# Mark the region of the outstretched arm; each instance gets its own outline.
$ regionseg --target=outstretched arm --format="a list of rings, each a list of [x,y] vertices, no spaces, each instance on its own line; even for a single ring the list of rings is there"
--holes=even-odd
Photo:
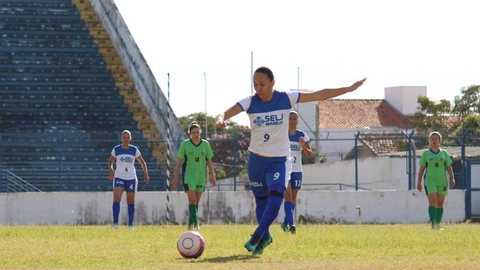
[[[310,93],[302,93],[298,102],[300,103],[325,100],[342,95],[346,93],[351,92],[357,89],[358,88],[365,82],[366,78],[363,79],[356,82],[350,86],[346,87],[331,89],[326,89],[320,90]]]
[[[224,112],[225,113],[219,114],[216,118],[216,127],[220,129],[221,129],[225,128],[228,124],[227,120],[243,111],[239,104],[235,104]]]

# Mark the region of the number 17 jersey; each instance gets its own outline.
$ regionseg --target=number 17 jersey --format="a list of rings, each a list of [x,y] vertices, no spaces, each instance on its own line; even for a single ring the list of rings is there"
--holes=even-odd
[[[290,145],[288,133],[289,115],[292,105],[297,103],[300,97],[300,92],[288,92],[274,91],[271,101],[263,101],[256,95],[245,98],[237,103],[248,115],[250,119],[251,133],[251,137],[249,151],[261,156],[268,157],[281,157],[290,155]]]

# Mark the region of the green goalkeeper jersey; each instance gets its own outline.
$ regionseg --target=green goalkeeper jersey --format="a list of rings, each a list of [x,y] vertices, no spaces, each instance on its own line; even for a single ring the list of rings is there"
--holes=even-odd
[[[447,151],[442,149],[435,153],[430,149],[425,151],[424,151],[421,157],[420,165],[426,167],[424,178],[426,183],[435,183],[439,185],[447,185],[447,179],[446,168],[452,165],[452,161]]]
[[[184,177],[184,182],[187,184],[192,184],[196,185],[205,184],[206,178],[206,172],[207,160],[211,160],[213,156],[212,150],[208,141],[201,139],[200,143],[196,145],[189,139],[182,141],[180,148],[177,153],[177,158],[183,161],[183,166],[182,170]]]

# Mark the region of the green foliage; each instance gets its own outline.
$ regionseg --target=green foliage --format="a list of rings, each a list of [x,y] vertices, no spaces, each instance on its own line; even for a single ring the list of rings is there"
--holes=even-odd
[[[297,225],[297,235],[282,233],[279,224],[274,224],[271,228],[274,241],[261,256],[250,255],[243,247],[243,243],[247,240],[255,227],[251,225],[203,225],[201,233],[207,242],[204,254],[198,259],[184,260],[176,250],[176,240],[186,229],[185,225],[179,226],[137,226],[135,232],[124,227],[114,230],[107,226],[0,226],[0,269],[197,269],[347,269],[477,269],[480,258],[480,237],[477,224],[462,224],[444,225],[445,231],[431,230],[428,224],[405,225]]]
[[[464,118],[461,124],[457,126],[457,128],[451,133],[455,137],[460,137],[465,133],[463,132],[468,132],[466,140],[467,140],[466,143],[469,144],[471,143],[471,138],[480,138],[480,115],[476,114],[470,114]]]
[[[419,111],[415,113],[413,121],[414,125],[418,132],[426,134],[432,130],[436,130],[442,132],[448,129],[446,124],[450,113],[451,105],[450,101],[443,99],[437,104],[425,96],[418,97],[418,102],[420,106]]]
[[[467,88],[463,88],[461,91],[462,95],[460,96],[456,96],[454,102],[454,106],[452,112],[459,116],[462,119],[472,114],[476,114],[480,113],[480,85],[474,85]]]
[[[202,130],[202,134],[205,135],[205,128],[206,122],[206,118],[208,122],[208,129],[207,131],[209,135],[215,131],[215,118],[211,116],[207,116],[207,118],[205,117],[205,113],[198,112],[200,113],[194,113],[187,116],[179,117],[178,119],[181,126],[187,135],[188,137],[188,128],[193,121],[195,121],[201,126]]]
[[[426,97],[419,97],[418,102],[420,106],[418,112],[414,115],[413,122],[418,134],[425,135],[434,130],[441,132],[446,137],[456,138],[462,135],[464,129],[469,130],[469,135],[479,138],[480,134],[478,127],[478,118],[480,111],[480,85],[474,85],[461,89],[461,95],[455,97],[453,107],[449,100],[442,100],[437,104]]]

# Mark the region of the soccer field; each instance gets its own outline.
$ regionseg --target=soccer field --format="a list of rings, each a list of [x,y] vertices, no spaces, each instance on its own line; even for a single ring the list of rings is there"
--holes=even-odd
[[[463,224],[443,225],[444,230],[431,230],[428,224],[412,225],[299,225],[296,235],[284,233],[276,223],[271,229],[274,241],[261,256],[252,256],[242,247],[255,227],[251,225],[204,225],[200,230],[206,241],[206,250],[199,259],[183,259],[176,250],[176,240],[185,230],[185,226],[138,226],[134,231],[123,227],[115,230],[107,226],[0,226],[0,269],[241,269],[431,269],[478,269],[480,260],[480,227],[476,224]]]

